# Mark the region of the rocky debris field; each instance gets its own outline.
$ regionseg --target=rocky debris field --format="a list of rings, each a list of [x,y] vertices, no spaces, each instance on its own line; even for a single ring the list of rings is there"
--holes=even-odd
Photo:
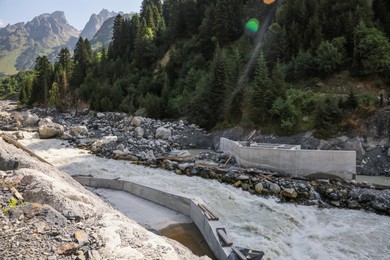
[[[243,169],[235,162],[234,157],[224,154],[211,151],[204,152],[194,158],[186,149],[193,148],[218,148],[218,143],[221,136],[236,140],[250,139],[257,142],[299,144],[305,149],[345,149],[357,151],[358,161],[358,172],[374,175],[386,174],[385,170],[389,161],[386,148],[373,142],[365,142],[356,137],[352,138],[342,136],[328,140],[321,140],[314,138],[310,132],[288,137],[266,136],[259,133],[237,128],[212,133],[208,133],[194,125],[184,121],[169,122],[121,113],[104,113],[90,112],[86,114],[74,116],[69,113],[60,113],[55,110],[35,108],[27,111],[16,111],[12,109],[2,113],[3,130],[13,130],[15,139],[24,137],[20,130],[38,131],[40,138],[62,138],[68,141],[68,145],[86,149],[99,156],[116,159],[126,160],[151,167],[158,167],[173,171],[177,174],[183,174],[211,179],[216,179],[222,182],[250,192],[255,195],[279,197],[281,202],[289,202],[322,207],[337,207],[368,210],[381,214],[390,215],[390,190],[385,187],[372,186],[354,181],[346,181],[339,179],[309,179],[291,176],[278,172],[272,172],[262,169]]]
[[[206,257],[196,257],[191,251],[175,241],[157,235],[148,231],[107,204],[94,194],[86,189],[66,174],[46,163],[41,162],[14,146],[5,142],[0,137],[0,259],[45,259],[49,260],[62,259],[89,259],[93,260],[104,259],[210,259]]]

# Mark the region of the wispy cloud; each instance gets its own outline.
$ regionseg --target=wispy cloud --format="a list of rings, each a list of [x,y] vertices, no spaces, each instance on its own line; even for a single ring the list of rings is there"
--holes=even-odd
[[[4,20],[0,18],[0,27],[5,27],[7,24]]]

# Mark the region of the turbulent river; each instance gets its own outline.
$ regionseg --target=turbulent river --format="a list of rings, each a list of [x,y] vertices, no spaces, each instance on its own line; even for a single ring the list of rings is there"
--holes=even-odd
[[[236,244],[241,246],[264,251],[266,259],[349,259],[390,259],[390,218],[362,211],[338,209],[319,209],[313,206],[302,206],[291,204],[280,204],[276,199],[258,197],[228,185],[222,184],[217,181],[204,179],[196,177],[178,176],[171,172],[159,169],[153,169],[135,165],[128,162],[111,160],[94,156],[83,150],[65,147],[66,142],[59,140],[42,140],[34,138],[29,133],[25,133],[25,138],[22,143],[60,169],[72,175],[79,174],[91,174],[97,177],[118,177],[157,188],[179,192],[195,197],[199,197],[207,203],[218,215]]]

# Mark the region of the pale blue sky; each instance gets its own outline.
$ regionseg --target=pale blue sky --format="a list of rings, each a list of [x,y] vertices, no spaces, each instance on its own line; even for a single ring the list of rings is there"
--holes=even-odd
[[[139,12],[142,0],[0,0],[0,27],[5,27],[8,23],[13,24],[20,22],[26,22],[30,21],[37,16],[44,13],[51,13],[55,11],[65,11],[65,16],[69,24],[80,30],[82,30],[92,14],[97,14],[104,8],[108,10],[117,12],[121,11],[125,13],[134,12]]]

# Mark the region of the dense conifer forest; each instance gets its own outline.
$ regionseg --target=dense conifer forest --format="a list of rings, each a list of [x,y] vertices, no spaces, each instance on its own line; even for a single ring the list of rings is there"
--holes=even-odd
[[[139,13],[128,19],[120,15],[115,17],[112,42],[97,52],[93,52],[87,39],[80,38],[74,50],[61,49],[56,64],[51,64],[46,56],[37,57],[33,75],[29,74],[20,83],[20,102],[26,105],[50,106],[65,110],[79,103],[88,103],[91,109],[98,111],[119,111],[131,113],[143,108],[150,117],[168,119],[185,119],[208,129],[228,127],[236,125],[261,128],[265,131],[287,134],[316,128],[318,135],[329,136],[346,127],[353,127],[352,115],[370,113],[377,105],[377,97],[369,93],[358,93],[352,88],[342,95],[320,90],[322,81],[343,75],[349,80],[364,80],[372,82],[378,90],[390,86],[390,17],[390,2],[386,0],[299,0],[271,1],[267,4],[260,0],[144,0]]]

